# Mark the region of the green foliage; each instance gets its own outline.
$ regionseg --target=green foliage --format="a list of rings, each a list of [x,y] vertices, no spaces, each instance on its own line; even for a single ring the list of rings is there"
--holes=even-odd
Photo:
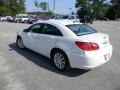
[[[35,0],[34,2],[35,8],[36,6],[38,10],[39,7],[39,3],[38,0]]]
[[[49,8],[49,4],[46,2],[38,2],[38,0],[35,0],[34,4],[37,9],[37,13],[35,14],[43,16],[49,16],[53,15],[53,13]],[[41,8],[42,10],[42,12],[39,12],[38,9]]]
[[[26,0],[1,0],[0,3],[0,14],[1,16],[5,16],[9,15],[14,16],[19,13],[24,13],[25,9],[25,3],[24,5],[25,1]]]
[[[89,15],[93,17],[97,17],[95,18],[100,17],[104,17],[107,10],[108,5],[106,1],[107,0],[76,0],[77,4],[76,2],[76,8],[79,8],[78,13],[81,14],[85,15]]]
[[[46,2],[41,2],[39,5],[40,7],[43,11],[48,10],[48,3]]]
[[[111,4],[109,10],[107,11],[106,16],[107,17],[110,19],[114,20],[118,18],[120,18],[120,0],[111,0]]]
[[[106,17],[112,20],[114,20],[118,18],[120,18],[120,0],[111,0],[111,5],[110,3],[109,8],[106,14]]]
[[[108,0],[76,0],[76,4],[75,7],[78,8],[78,15],[80,16],[89,15],[96,18],[102,17],[106,17],[110,19],[115,19],[120,18],[120,0],[110,0],[108,3]]]
[[[107,9],[108,5],[106,2],[106,0],[94,0],[92,4],[91,5],[92,8],[94,12],[92,13],[96,16],[94,17],[104,17],[106,12],[108,8]]]
[[[49,6],[47,2],[40,2],[39,4],[38,0],[34,0],[36,1],[34,3],[35,7],[37,7],[37,9],[41,8],[43,11],[49,10]],[[38,11],[38,10],[37,10],[37,11]]]
[[[106,17],[110,19],[111,20],[115,20],[115,15],[116,13],[114,8],[112,7],[110,7],[106,14]]]
[[[0,6],[4,6],[3,5],[4,0],[0,0]]]

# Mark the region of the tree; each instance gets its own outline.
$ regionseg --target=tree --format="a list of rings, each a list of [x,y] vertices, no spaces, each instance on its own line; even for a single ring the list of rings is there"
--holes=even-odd
[[[34,2],[35,7],[37,8],[37,12],[38,12],[39,6],[39,2],[36,0]]]
[[[110,19],[114,20],[118,18],[120,18],[120,0],[111,0],[111,5],[110,3],[109,9],[106,14],[106,18],[107,17]]]
[[[25,13],[26,10],[25,5],[25,0],[18,0],[17,6],[19,7],[18,10],[19,8],[19,12],[24,13]]]
[[[76,8],[79,8],[78,12],[82,15],[84,15],[88,14],[87,10],[87,6],[88,6],[87,0],[76,0],[77,4],[76,2]]]
[[[9,15],[14,16],[19,13],[24,13],[25,11],[25,0],[0,0],[0,14],[1,16],[5,16]]]
[[[108,2],[105,1],[107,0],[94,0],[92,4],[91,3],[92,7],[91,5],[93,12],[94,10],[93,15],[95,15],[95,17],[104,17],[108,9]]]
[[[46,2],[41,2],[39,5],[42,10],[44,11],[48,10],[48,3]]]
[[[38,15],[45,16],[49,16],[53,15],[53,13],[49,8],[49,4],[46,2],[38,2],[38,0],[35,0],[34,3],[35,7],[37,8],[37,12],[35,13]],[[38,12],[38,9],[41,8],[42,12]]]
[[[4,2],[4,0],[0,0],[0,6],[2,6]]]
[[[85,15],[89,15],[95,17],[104,17],[108,7],[108,5],[106,1],[108,0],[76,0],[76,8],[78,8],[78,14]]]
[[[120,0],[113,0],[116,1],[116,5],[115,3],[116,9],[116,18],[120,18]]]

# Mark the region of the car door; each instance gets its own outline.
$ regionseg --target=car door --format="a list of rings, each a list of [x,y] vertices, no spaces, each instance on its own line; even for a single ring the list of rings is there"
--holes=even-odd
[[[62,34],[58,28],[52,25],[48,24],[44,24],[42,28],[42,35],[40,35],[40,38],[42,38],[41,42],[37,42],[41,45],[38,46],[40,51],[38,52],[42,52],[42,54],[48,57],[49,57],[51,49],[55,47],[56,43],[56,40],[59,40],[57,39],[62,37]]]
[[[37,39],[39,38],[37,38],[40,33],[42,32],[41,29],[41,24],[35,24],[33,25],[29,28],[27,33],[24,33],[24,37],[23,35],[24,39],[22,39],[26,41],[24,41],[25,43],[24,42],[25,46],[29,47],[28,48],[33,50],[37,52],[38,50],[37,51],[38,46],[37,42],[38,40]],[[40,40],[39,39],[39,41],[40,41]]]

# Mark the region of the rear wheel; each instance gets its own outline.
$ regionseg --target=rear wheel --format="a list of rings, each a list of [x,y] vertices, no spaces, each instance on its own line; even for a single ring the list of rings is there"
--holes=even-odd
[[[58,70],[62,71],[66,71],[70,69],[70,65],[67,57],[65,53],[61,51],[57,51],[53,53],[52,58],[54,65]]]
[[[25,47],[23,42],[21,38],[17,38],[16,45],[17,43],[18,48],[23,49],[25,49]]]
[[[27,23],[27,20],[25,20],[24,23]]]

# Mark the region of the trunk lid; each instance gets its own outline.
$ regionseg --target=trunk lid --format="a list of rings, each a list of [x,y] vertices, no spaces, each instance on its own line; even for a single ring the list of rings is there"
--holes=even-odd
[[[89,34],[81,36],[78,37],[83,38],[84,38],[88,40],[93,43],[97,43],[99,45],[100,49],[104,48],[109,45],[109,36],[107,34],[101,33],[92,33],[94,34]]]

